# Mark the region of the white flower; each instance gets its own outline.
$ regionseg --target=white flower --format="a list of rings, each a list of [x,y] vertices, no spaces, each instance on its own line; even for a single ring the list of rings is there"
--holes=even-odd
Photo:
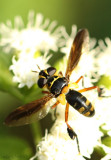
[[[22,55],[17,61],[13,55],[12,64],[10,67],[10,70],[12,70],[14,74],[13,79],[13,81],[19,83],[19,86],[17,87],[21,88],[25,86],[25,84],[28,88],[32,87],[33,84],[36,84],[39,76],[39,71],[37,65],[39,66],[41,70],[44,69],[48,68],[50,66],[47,63],[48,59],[49,61],[50,56],[47,56],[47,52],[44,56],[40,56],[36,58],[34,58],[31,56],[29,55],[31,55],[30,53],[27,57],[26,55],[22,53]],[[32,72],[34,71],[38,71],[38,73]]]
[[[33,11],[29,12],[28,21],[26,28],[24,28],[24,25],[22,20],[20,16],[15,17],[14,25],[14,29],[10,20],[7,21],[6,25],[2,23],[0,25],[0,33],[1,35],[0,46],[4,47],[2,48],[5,50],[3,51],[8,53],[13,49],[20,51],[20,52],[23,51],[31,50],[32,49],[36,51],[41,51],[45,52],[50,50],[57,51],[58,49],[59,42],[61,37],[61,31],[62,27],[54,28],[57,26],[57,22],[55,21],[54,21],[50,23],[50,21],[51,20],[47,19],[43,22],[43,18],[42,14],[37,14],[35,18],[34,16],[34,12]]]
[[[97,145],[98,141],[102,135],[103,134],[99,131],[99,127],[97,123],[95,118],[88,118],[81,115],[71,107],[70,108],[69,119],[69,123],[70,125],[74,130],[78,136],[81,154],[78,153],[77,143],[75,137],[75,140],[71,140],[67,132],[67,127],[64,120],[65,114],[65,106],[59,105],[57,108],[57,119],[54,124],[49,134],[46,133],[44,138],[43,139],[39,144],[37,147],[38,149],[37,148],[36,158],[37,156],[39,160],[60,160],[58,159],[67,160],[85,160],[85,158],[83,156],[90,158],[91,153],[92,153],[95,146]]]
[[[95,100],[95,106],[97,114],[97,116],[96,117],[99,123],[100,126],[101,124],[103,129],[104,128],[106,130],[111,130],[111,113],[110,115],[111,111],[111,107],[110,109],[111,101],[111,97],[108,98],[108,97],[104,98],[99,98]]]
[[[72,31],[70,36],[68,35],[65,28],[62,29],[62,33],[65,39],[64,38],[65,47],[62,47],[61,50],[63,53],[67,54],[68,57],[71,47],[72,43],[77,33],[77,26],[75,25],[72,26]]]
[[[102,160],[111,160],[111,154],[107,154],[106,156],[101,159]]]
[[[39,157],[39,160],[68,160],[68,159],[73,160],[73,159],[78,160],[76,159],[81,160],[85,160],[81,155],[77,154],[74,153],[76,152],[73,152],[76,147],[77,149],[76,143],[74,143],[75,141],[70,140],[67,136],[67,134],[65,138],[61,137],[65,135],[65,133],[63,135],[59,135],[59,131],[61,131],[58,129],[62,129],[63,133],[64,131],[66,132],[66,130],[64,130],[64,128],[66,129],[63,122],[62,124],[60,121],[59,124],[61,123],[61,128],[60,126],[56,126],[54,125],[55,128],[54,129],[52,134],[48,134],[48,136],[46,132],[45,138],[40,143],[38,146],[38,148],[39,148],[37,153],[36,156]]]
[[[111,57],[110,59],[111,55],[111,40],[109,38],[105,38],[105,40],[106,46],[102,40],[99,41],[99,46],[101,50],[102,51],[98,54],[96,64],[97,62],[98,71],[99,75],[106,75],[110,77],[111,80]]]
[[[10,66],[10,70],[12,70],[14,74],[13,79],[13,81],[19,83],[20,88],[25,86],[26,85],[29,89],[34,84],[35,84],[38,78],[38,74],[33,73],[32,70],[36,71],[37,65],[41,68],[39,69],[45,69],[49,66],[48,61],[50,57],[51,56],[45,56],[47,55],[41,56],[46,53],[48,54],[50,50],[57,51],[59,47],[59,43],[61,40],[62,32],[61,32],[63,27],[58,27],[57,29],[57,23],[58,22],[54,21],[50,23],[50,19],[43,20],[43,18],[42,14],[37,14],[35,17],[33,11],[30,11],[28,17],[28,22],[26,27],[25,28],[21,17],[20,16],[16,17],[15,16],[14,27],[12,25],[11,21],[7,21],[6,25],[2,23],[0,25],[0,35],[1,33],[0,45],[3,49],[5,53],[8,53],[13,52],[14,55],[12,61],[12,65]]]
[[[70,106],[69,111],[69,115],[68,122],[70,125],[74,130],[78,136],[81,154],[79,156],[76,139],[75,140],[71,140],[69,136],[68,136],[66,123],[65,122],[65,106],[60,104],[57,106],[57,110],[56,112],[57,118],[49,134],[46,133],[44,138],[43,139],[39,144],[37,147],[37,152],[34,158],[37,157],[38,157],[39,160],[57,160],[61,158],[63,160],[69,160],[67,159],[74,160],[84,160],[84,158],[83,156],[90,158],[90,156],[93,151],[94,147],[100,143],[101,136],[103,136],[103,134],[99,129],[100,125],[103,124],[103,120],[99,119],[98,121],[98,117],[102,116],[102,115],[104,111],[99,113],[100,110],[101,112],[101,102],[99,106],[95,106],[96,113],[94,117],[89,118],[82,115]],[[87,97],[92,103],[94,106],[95,104],[95,99],[98,99],[97,91],[95,90],[91,90],[93,91],[86,92],[82,94]]]
[[[101,146],[105,151],[105,152],[109,154],[108,158],[109,157],[111,156],[109,151],[111,150],[110,148],[102,145],[101,142],[101,138],[104,134],[99,130],[100,126],[104,124],[107,128],[104,129],[111,129],[110,123],[111,121],[110,115],[111,111],[110,106],[111,102],[111,98],[98,98],[97,90],[93,90],[82,94],[85,96],[91,101],[95,108],[95,114],[93,117],[89,118],[82,115],[70,106],[69,111],[69,115],[68,122],[78,136],[80,149],[81,153],[79,156],[78,151],[76,139],[72,140],[70,138],[68,135],[67,130],[67,126],[65,122],[65,106],[64,106],[60,104],[57,106],[57,110],[56,112],[57,118],[53,126],[50,131],[50,134],[46,133],[44,138],[42,140],[37,147],[37,152],[35,156],[30,160],[33,160],[36,156],[40,160],[57,160],[61,158],[63,160],[69,160],[67,159],[74,160],[84,160],[84,156],[89,158],[93,151],[94,147],[99,146]],[[106,150],[107,147],[107,152]]]

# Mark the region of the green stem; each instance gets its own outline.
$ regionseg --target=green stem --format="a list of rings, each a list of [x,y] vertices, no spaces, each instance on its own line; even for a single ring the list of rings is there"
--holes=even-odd
[[[21,101],[23,101],[24,97],[20,92],[18,88],[15,87],[17,86],[13,83],[11,78],[10,77],[9,75],[9,79],[8,77],[7,79],[8,75],[7,76],[4,74],[0,74],[0,90],[3,91],[4,91],[12,95]]]
[[[41,123],[38,122],[34,123],[30,125],[33,135],[35,145],[37,145],[40,141],[42,137],[42,133],[41,129],[40,124]]]

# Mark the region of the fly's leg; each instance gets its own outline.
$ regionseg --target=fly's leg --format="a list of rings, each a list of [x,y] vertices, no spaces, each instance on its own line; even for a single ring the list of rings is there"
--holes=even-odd
[[[51,108],[52,109],[56,108],[56,106],[61,102],[57,101],[56,102]]]
[[[76,137],[77,146],[79,154],[80,154],[80,150],[78,136],[77,135],[68,123],[68,119],[69,109],[69,103],[66,104],[65,115],[65,120],[67,127],[67,131],[69,136],[73,141]]]
[[[82,76],[74,83],[79,83],[79,82],[82,78],[82,85],[84,88],[84,77]]]
[[[90,87],[79,90],[77,91],[81,93],[84,92],[94,89],[97,89],[98,95],[100,97],[105,97],[101,95],[103,94],[103,89],[98,87],[99,86],[94,86]]]

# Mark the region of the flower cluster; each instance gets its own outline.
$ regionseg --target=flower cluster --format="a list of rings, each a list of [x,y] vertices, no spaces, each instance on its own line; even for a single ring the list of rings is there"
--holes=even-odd
[[[38,75],[31,71],[38,71],[38,68],[43,69],[47,68],[49,66],[48,61],[50,58],[49,51],[52,50],[55,52],[59,49],[64,55],[63,61],[60,62],[60,70],[62,70],[63,74],[65,73],[66,65],[72,42],[77,32],[77,28],[74,24],[72,27],[72,31],[70,37],[64,27],[57,27],[56,20],[51,23],[47,18],[43,23],[43,16],[38,13],[34,19],[34,12],[30,12],[28,18],[28,23],[25,29],[22,19],[16,16],[13,29],[12,24],[9,20],[6,24],[0,24],[0,32],[1,36],[0,45],[6,54],[13,53],[12,64],[9,69],[14,73],[13,81],[19,83],[18,87],[20,88],[25,86],[25,85],[29,88],[33,86],[36,82],[38,78]],[[67,132],[67,127],[65,123],[65,105],[59,104],[56,111],[56,119],[54,124],[50,131],[50,133],[46,132],[45,136],[42,140],[37,146],[37,152],[35,156],[31,160],[35,159],[37,156],[39,160],[60,160],[58,159],[67,160],[67,159],[74,160],[85,160],[84,156],[90,158],[95,146],[99,146],[103,148],[107,155],[101,159],[104,160],[111,160],[111,150],[107,145],[107,147],[101,142],[101,138],[104,134],[100,130],[100,126],[104,129],[108,131],[108,135],[111,136],[111,124],[110,126],[111,118],[110,114],[111,110],[110,107],[111,101],[111,97],[99,97],[96,89],[91,91],[83,93],[92,103],[95,107],[95,116],[91,118],[88,118],[81,115],[70,106],[68,122],[74,130],[78,136],[81,154],[78,153],[77,145],[76,140],[71,140]],[[89,87],[93,85],[93,83],[98,81],[101,77],[105,75],[111,78],[111,67],[110,62],[111,52],[111,41],[109,38],[105,38],[106,46],[103,41],[99,41],[99,46],[96,47],[96,40],[91,38],[84,49],[84,53],[82,54],[81,59],[78,65],[72,74],[70,78],[72,82],[76,81],[82,74],[84,77],[84,87]],[[105,95],[111,95],[110,86],[106,91]],[[78,87],[82,88],[82,82],[80,82]]]
[[[35,17],[33,11],[30,11],[28,17],[28,22],[26,28],[24,28],[24,25],[22,20],[21,17],[17,16],[14,21],[14,27],[11,22],[11,21],[7,20],[6,25],[2,23],[0,25],[0,35],[1,33],[0,45],[5,53],[10,54],[8,53],[13,53],[12,64],[10,68],[14,74],[13,81],[19,83],[20,88],[25,86],[26,85],[29,89],[37,80],[37,75],[35,75],[32,71],[37,69],[36,65],[37,65],[41,68],[39,69],[44,69],[48,67],[49,66],[48,61],[50,57],[50,55],[48,55],[51,49],[53,52],[58,50],[62,35],[61,31],[63,27],[62,26],[57,28],[56,29],[57,23],[58,22],[54,21],[50,23],[50,19],[46,19],[43,23],[43,18],[42,14],[37,14]]]
[[[101,51],[97,57],[97,59],[98,65],[97,65],[99,70],[99,74],[100,76],[103,75],[109,76],[110,80],[111,78],[111,67],[110,63],[111,51],[111,40],[109,38],[105,38],[105,42],[104,44],[103,40],[99,40],[99,46]]]

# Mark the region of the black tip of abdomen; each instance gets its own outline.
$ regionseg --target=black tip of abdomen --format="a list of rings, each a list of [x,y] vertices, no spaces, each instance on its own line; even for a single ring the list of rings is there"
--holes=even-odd
[[[91,117],[95,115],[95,110],[91,111],[90,112],[89,118],[90,117]]]

